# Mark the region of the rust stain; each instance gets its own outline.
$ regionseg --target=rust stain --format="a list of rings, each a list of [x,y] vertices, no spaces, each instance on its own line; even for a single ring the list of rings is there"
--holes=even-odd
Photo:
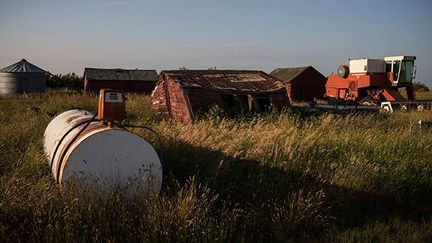
[[[278,91],[285,88],[282,81],[267,74],[261,71],[237,70],[174,70],[172,71],[163,71],[164,74],[179,83],[182,87],[208,89],[213,90],[233,92],[261,93]]]

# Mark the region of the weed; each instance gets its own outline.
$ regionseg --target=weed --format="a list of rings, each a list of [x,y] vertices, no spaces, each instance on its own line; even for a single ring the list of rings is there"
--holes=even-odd
[[[153,111],[149,96],[128,95],[128,123],[152,126],[162,137],[164,156],[164,185],[160,194],[141,194],[131,203],[125,202],[116,192],[102,197],[91,194],[85,196],[72,193],[60,193],[50,175],[50,169],[43,151],[42,136],[47,125],[54,116],[66,110],[79,107],[96,112],[97,98],[70,91],[61,93],[52,91],[44,94],[1,97],[0,105],[0,241],[174,241],[183,242],[220,241],[283,241],[306,240],[343,241],[427,241],[431,239],[432,191],[432,131],[425,129],[420,134],[418,126],[411,126],[420,119],[432,120],[432,112],[397,112],[392,114],[360,115],[347,115],[343,116],[327,114],[308,117],[289,110],[282,113],[229,119],[216,112],[189,124],[172,121]],[[132,130],[153,142],[153,138],[143,130]]]

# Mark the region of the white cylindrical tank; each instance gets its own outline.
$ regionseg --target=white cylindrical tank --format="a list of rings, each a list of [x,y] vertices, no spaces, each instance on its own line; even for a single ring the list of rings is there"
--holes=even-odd
[[[98,121],[90,121],[95,115],[87,111],[75,109],[60,114],[49,123],[44,133],[44,150],[49,161],[54,179],[58,182],[60,187],[65,183],[77,180],[91,185],[95,183],[103,188],[126,188],[130,186],[142,186],[159,191],[162,183],[162,168],[160,160],[154,148],[143,138],[120,127],[109,127]]]

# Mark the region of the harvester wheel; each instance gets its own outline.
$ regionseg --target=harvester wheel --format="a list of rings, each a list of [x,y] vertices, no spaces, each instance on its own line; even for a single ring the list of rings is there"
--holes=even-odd
[[[337,73],[339,77],[343,78],[347,78],[349,74],[349,67],[346,65],[340,65],[337,70]]]
[[[371,96],[367,95],[369,96],[366,96],[359,100],[359,104],[363,105],[372,106],[376,106],[377,104],[376,100],[374,100]]]

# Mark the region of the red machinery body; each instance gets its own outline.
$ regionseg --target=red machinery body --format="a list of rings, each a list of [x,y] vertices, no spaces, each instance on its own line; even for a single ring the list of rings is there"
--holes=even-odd
[[[409,100],[414,100],[414,96],[411,83],[405,85],[398,83],[396,84],[389,80],[387,75],[384,73],[355,73],[350,75],[346,78],[342,78],[336,74],[330,75],[327,80],[326,87],[326,93],[327,97],[335,98],[341,100],[346,100],[359,101],[367,96],[376,97],[375,99],[390,101],[407,101],[399,92],[398,89],[404,87],[406,88]]]
[[[394,101],[401,102],[406,100],[399,92],[399,88],[405,88],[407,93],[408,100],[414,100],[414,95],[412,87],[413,70],[409,75],[407,74],[411,69],[407,71],[404,70],[403,57],[402,55],[398,66],[393,66],[399,63],[393,64],[393,60],[375,59],[370,59],[350,60],[350,67],[343,65],[338,68],[338,74],[333,74],[328,76],[326,84],[326,96],[331,99],[344,100],[352,103],[369,104],[377,105],[380,101]],[[415,57],[410,57],[410,61],[416,60]]]

